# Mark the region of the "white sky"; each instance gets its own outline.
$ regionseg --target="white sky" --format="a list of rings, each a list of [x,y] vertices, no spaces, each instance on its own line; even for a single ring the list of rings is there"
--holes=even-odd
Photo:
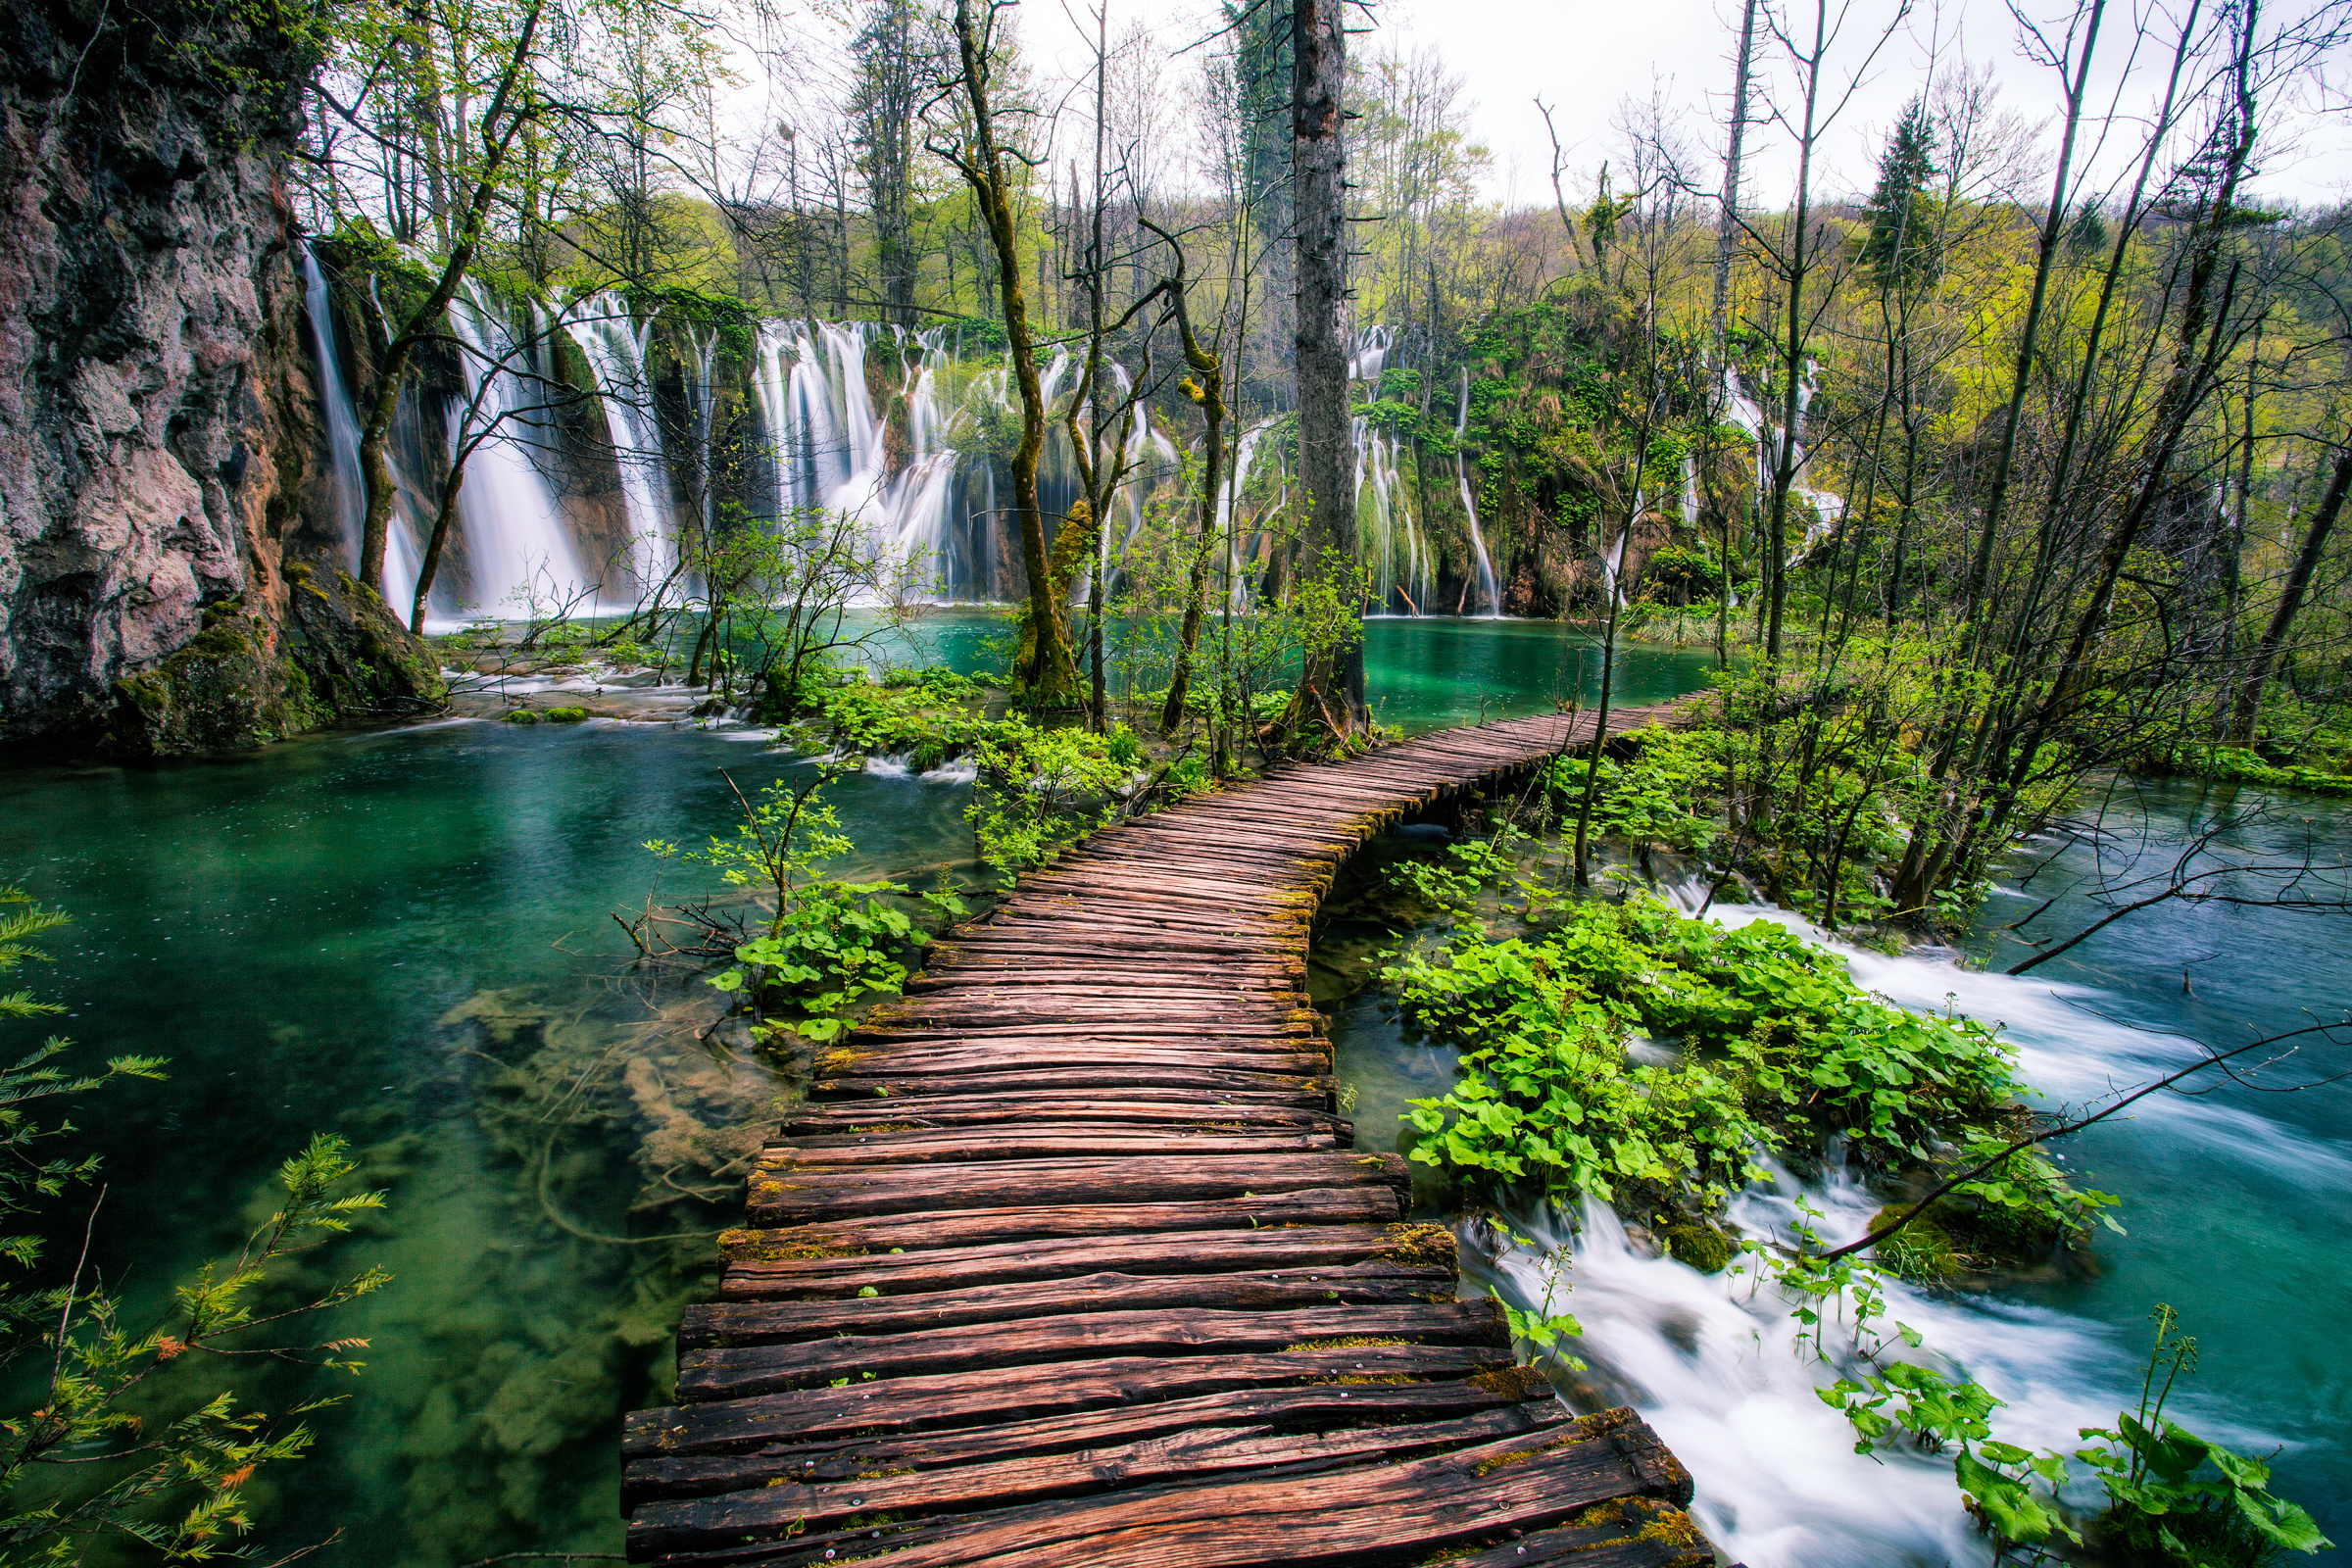
[[[1550,146],[1533,99],[1551,103],[1572,171],[1570,199],[1590,198],[1592,170],[1616,151],[1611,122],[1627,96],[1647,99],[1655,82],[1694,144],[1717,159],[1732,76],[1730,51],[1739,0],[1377,0],[1371,33],[1354,34],[1349,47],[1360,50],[1394,39],[1439,52],[1475,101],[1465,127],[1494,153],[1492,194],[1511,205],[1549,202]],[[1993,62],[2006,107],[2037,124],[2051,123],[2060,96],[2055,74],[2019,57],[2015,23],[1996,0],[1919,0],[1899,34],[1885,46],[1826,140],[1820,192],[1830,197],[1867,193],[1886,131],[1926,76],[1933,51],[1941,64]],[[2318,92],[2309,91],[2284,144],[2268,143],[2256,193],[2273,201],[2322,204],[2352,196],[2352,111],[2317,112]],[[2166,25],[2147,0],[2112,0],[2093,79],[2122,90],[2124,108],[2145,112],[2152,102]],[[1086,0],[1024,0],[1021,24],[1025,45],[1042,77],[1088,71],[1093,27]],[[1195,0],[1110,0],[1113,35],[1142,16],[1171,49],[1213,28],[1212,10]],[[1768,126],[1751,128],[1751,200],[1768,206],[1786,197],[1795,171],[1787,133]],[[1844,49],[1832,55],[1834,80],[1848,77],[1895,9],[1896,0],[1848,0]],[[2061,19],[2072,9],[2059,0],[2041,0],[2036,10]],[[2132,135],[2119,133],[2107,164],[2118,164]],[[2128,82],[2120,81],[2134,44],[2142,50]],[[1170,82],[1194,67],[1181,59],[1168,66]]]

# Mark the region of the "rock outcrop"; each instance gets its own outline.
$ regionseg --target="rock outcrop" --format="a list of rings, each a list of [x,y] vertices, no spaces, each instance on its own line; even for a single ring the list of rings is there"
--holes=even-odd
[[[235,747],[332,720],[411,709],[435,686],[432,661],[368,592],[341,576],[296,255],[284,175],[300,76],[313,64],[300,38],[241,22],[235,9],[164,7],[133,15],[107,4],[33,0],[0,14],[0,746],[94,747],[130,756]]]

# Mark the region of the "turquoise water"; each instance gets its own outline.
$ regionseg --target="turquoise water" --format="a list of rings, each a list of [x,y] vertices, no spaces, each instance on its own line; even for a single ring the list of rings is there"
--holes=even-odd
[[[724,733],[627,723],[524,726],[460,722],[287,742],[249,756],[140,768],[56,767],[0,772],[0,871],[75,917],[35,981],[88,1056],[142,1052],[172,1058],[168,1084],[116,1086],[73,1108],[109,1185],[92,1256],[140,1310],[268,1214],[273,1167],[316,1130],[346,1136],[391,1207],[363,1231],[313,1256],[318,1272],[384,1263],[396,1282],[316,1333],[373,1340],[349,1402],[317,1418],[318,1454],[256,1481],[266,1549],[292,1549],[343,1529],[338,1561],[460,1565],[505,1551],[616,1551],[616,1429],[622,1412],[665,1397],[676,1309],[714,1278],[712,1233],[738,1216],[744,1165],[780,1085],[760,1063],[703,1038],[719,1009],[692,975],[640,965],[611,913],[643,906],[658,868],[643,840],[696,840],[732,823],[728,772],[748,793],[795,763]],[[1542,710],[1598,674],[1586,640],[1555,625],[1381,621],[1369,629],[1373,697],[1383,722],[1413,728]],[[859,774],[834,792],[860,874],[975,875],[961,787]],[[903,657],[981,668],[1004,617],[952,612],[925,619]],[[1642,650],[1627,655],[1620,699],[1650,702],[1701,683],[1706,658]],[[255,1373],[238,1386],[267,1408],[320,1390],[311,1376]]]
[[[2201,1433],[2272,1460],[2278,1494],[2301,1502],[2336,1542],[2352,1544],[2352,1373],[2334,1350],[2352,1335],[2352,1140],[2345,1132],[2352,1040],[2313,1038],[2246,1083],[2213,1072],[2053,1147],[2077,1182],[2117,1194],[2126,1236],[2099,1235],[2089,1270],[2054,1271],[1961,1292],[1891,1291],[1889,1312],[2009,1402],[1993,1423],[2003,1440],[2067,1451],[2134,1397],[2155,1306],[2170,1303],[2199,1343],[2200,1365],[2167,1412]],[[2083,1111],[2215,1050],[2347,1015],[2345,916],[2249,906],[2163,904],[2128,916],[2023,977],[1998,972],[2037,951],[2009,927],[2054,897],[2027,934],[2063,940],[2107,912],[2092,893],[2163,870],[2220,813],[2247,818],[2212,841],[2216,852],[2274,864],[2352,862],[2352,820],[2337,802],[2246,789],[2125,781],[2116,787],[2103,832],[2026,845],[2008,858],[1962,953],[1844,951],[1858,982],[1925,1011],[1954,1007],[2004,1031],[2044,1106]],[[1882,1465],[1850,1454],[1851,1433],[1812,1396],[1834,1374],[1788,1353],[1787,1305],[1628,1248],[1614,1221],[1588,1214],[1576,1243],[1574,1308],[1590,1331],[1580,1350],[1606,1374],[1607,1402],[1637,1402],[1697,1476],[1701,1519],[1723,1546],[1758,1568],[1976,1568],[1990,1555],[1960,1514],[1949,1466],[1888,1454]],[[1356,1093],[1360,1141],[1392,1148],[1403,1103],[1450,1084],[1454,1055],[1399,1024],[1393,1002],[1360,966],[1388,926],[1377,904],[1339,905],[1321,932],[1312,974],[1331,1012],[1338,1072]],[[1862,1235],[1881,1200],[1846,1185],[1810,1186],[1832,1241]],[[1767,1190],[1736,1204],[1736,1223],[1786,1230],[1789,1198]],[[1412,852],[1415,829],[1386,836],[1366,860]],[[2307,898],[2342,897],[2341,872],[2305,878]],[[1718,903],[1713,914],[1731,923],[1786,914]],[[1421,1207],[1461,1200],[1417,1172]]]
[[[2146,1315],[2159,1300],[2178,1307],[2201,1353],[2189,1406],[2210,1425],[2243,1428],[2261,1451],[2281,1444],[2275,1489],[2306,1505],[2337,1544],[2352,1547],[2352,1370],[2334,1350],[2352,1338],[2352,1139],[2345,1136],[2352,1084],[2327,1082],[2352,1070],[2352,1044],[2313,1036],[2259,1074],[2208,1073],[2074,1138],[2069,1155],[2092,1184],[2119,1193],[2127,1238],[2102,1237],[2097,1278],[2032,1289],[2025,1298],[2105,1323],[2133,1357],[2145,1352]],[[2347,1016],[2352,946],[2343,914],[2174,902],[2137,911],[2006,986],[2029,1075],[2055,1101],[2086,1102],[2114,1083],[2141,1083],[2189,1063],[2201,1043],[2216,1050]],[[1991,968],[2007,968],[2034,951],[2004,927],[2055,893],[2060,903],[2027,928],[2033,936],[2065,938],[2105,912],[2086,898],[2090,887],[2169,869],[2190,832],[2223,815],[2254,818],[2214,842],[2232,857],[2275,863],[2352,861],[2352,817],[2324,798],[2227,786],[2141,782],[2123,792],[2104,839],[2026,846],[2006,867],[2010,883],[2032,871],[2031,884],[1992,900],[1969,948]],[[2313,897],[2341,896],[2343,877],[2323,875],[2303,885]]]

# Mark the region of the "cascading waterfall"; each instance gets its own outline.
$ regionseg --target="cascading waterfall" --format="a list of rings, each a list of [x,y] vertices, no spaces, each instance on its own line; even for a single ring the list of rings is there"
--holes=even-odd
[[[417,394],[436,434],[408,438],[468,455],[453,540],[434,594],[437,618],[521,614],[533,602],[612,614],[677,574],[683,536],[716,526],[720,480],[713,464],[722,364],[716,334],[687,332],[679,365],[656,369],[654,325],[612,290],[585,295],[551,315],[532,303],[511,304],[468,282],[448,312],[466,395]],[[748,374],[765,451],[751,511],[780,516],[816,509],[857,519],[900,567],[894,591],[951,601],[1017,596],[1017,547],[998,504],[998,461],[975,451],[979,431],[1020,416],[1009,367],[999,352],[977,363],[960,359],[957,329],[918,331],[870,323],[763,320]],[[1418,614],[1437,610],[1438,563],[1398,470],[1401,443],[1359,419],[1353,425],[1361,545],[1379,611]],[[359,420],[334,352],[326,284],[315,259],[305,258],[328,443],[334,459],[336,518],[356,564],[364,502],[357,462]],[[1104,564],[1112,573],[1184,466],[1178,444],[1144,409],[1128,438],[1128,468],[1103,531]],[[1216,506],[1235,604],[1246,608],[1254,579],[1271,565],[1269,534],[1246,521],[1239,504],[1272,418],[1240,429],[1232,479]],[[403,493],[387,554],[387,596],[404,603],[415,581],[419,512],[429,520],[433,486],[396,475]],[[544,394],[561,383],[548,347],[559,335],[583,357],[600,398],[591,435]],[[1499,589],[1463,463],[1456,461],[1473,560],[1475,614],[1499,614]],[[1077,493],[1075,456],[1058,418],[1052,420],[1039,481],[1050,518]],[[1360,333],[1350,360],[1354,376],[1377,383],[1393,356],[1394,332],[1377,326]],[[1076,364],[1058,353],[1039,376],[1048,399],[1068,399]],[[1104,373],[1126,392],[1129,373],[1113,362]],[[1456,429],[1467,421],[1466,376]]]
[[[1370,427],[1368,418],[1357,416],[1350,423],[1355,456],[1355,489],[1359,520],[1359,552],[1371,573],[1375,602],[1386,612],[1400,604],[1411,615],[1423,615],[1435,594],[1435,561],[1426,547],[1400,484],[1396,460],[1399,442]],[[1369,530],[1362,528],[1368,489],[1370,504]]]
[[[539,402],[514,367],[526,363],[531,341],[545,341],[543,329],[524,336],[487,295],[468,282],[452,302],[448,316],[468,374],[479,377],[470,415],[463,404],[448,411],[450,449],[487,429],[469,456],[459,500],[473,594],[468,609],[478,614],[512,613],[532,605],[563,605],[585,596],[592,602],[605,586],[602,576],[584,571],[556,493],[526,445],[544,425],[528,412]]]
[[[356,575],[361,568],[366,518],[366,484],[361,462],[362,426],[336,351],[328,282],[313,251],[307,244],[303,249],[306,301],[319,371],[319,389],[325,417],[339,530],[347,568]],[[416,551],[397,507],[387,526],[385,576],[388,603],[404,607],[412,600],[418,567]]]
[[[1844,514],[1844,501],[1834,493],[1811,488],[1806,482],[1810,472],[1810,456],[1801,440],[1808,408],[1816,390],[1813,365],[1808,361],[1805,374],[1798,382],[1796,426],[1799,439],[1793,449],[1794,470],[1790,493],[1810,503],[1816,515],[1805,526],[1788,559],[1791,565],[1802,560],[1820,541],[1836,531]],[[1757,494],[1761,497],[1771,494],[1774,470],[1768,422],[1760,406],[1747,394],[1736,368],[1727,367],[1724,371],[1725,414],[1729,420],[1746,432],[1756,452],[1755,477]]]
[[[1478,617],[1494,618],[1500,615],[1498,587],[1490,557],[1484,542],[1471,486],[1468,479],[1463,443],[1466,436],[1469,388],[1468,367],[1462,368],[1455,432],[1455,454],[1458,484],[1478,574]]]
[[[608,292],[589,296],[564,313],[562,323],[587,359],[598,384],[605,422],[618,470],[633,542],[631,565],[640,587],[665,582],[677,564],[677,539],[669,500],[669,474],[648,368],[648,352],[654,321],[636,322],[618,295]]]

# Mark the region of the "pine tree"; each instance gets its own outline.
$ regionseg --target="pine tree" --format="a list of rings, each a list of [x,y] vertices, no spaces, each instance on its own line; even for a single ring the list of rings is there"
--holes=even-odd
[[[1933,244],[1935,222],[1928,182],[1939,172],[1934,162],[1936,134],[1922,99],[1914,98],[1904,111],[1881,159],[1878,183],[1866,207],[1871,225],[1863,249],[1863,262],[1874,282],[1881,288],[1908,287],[1935,281],[1940,274],[1941,261]]]

